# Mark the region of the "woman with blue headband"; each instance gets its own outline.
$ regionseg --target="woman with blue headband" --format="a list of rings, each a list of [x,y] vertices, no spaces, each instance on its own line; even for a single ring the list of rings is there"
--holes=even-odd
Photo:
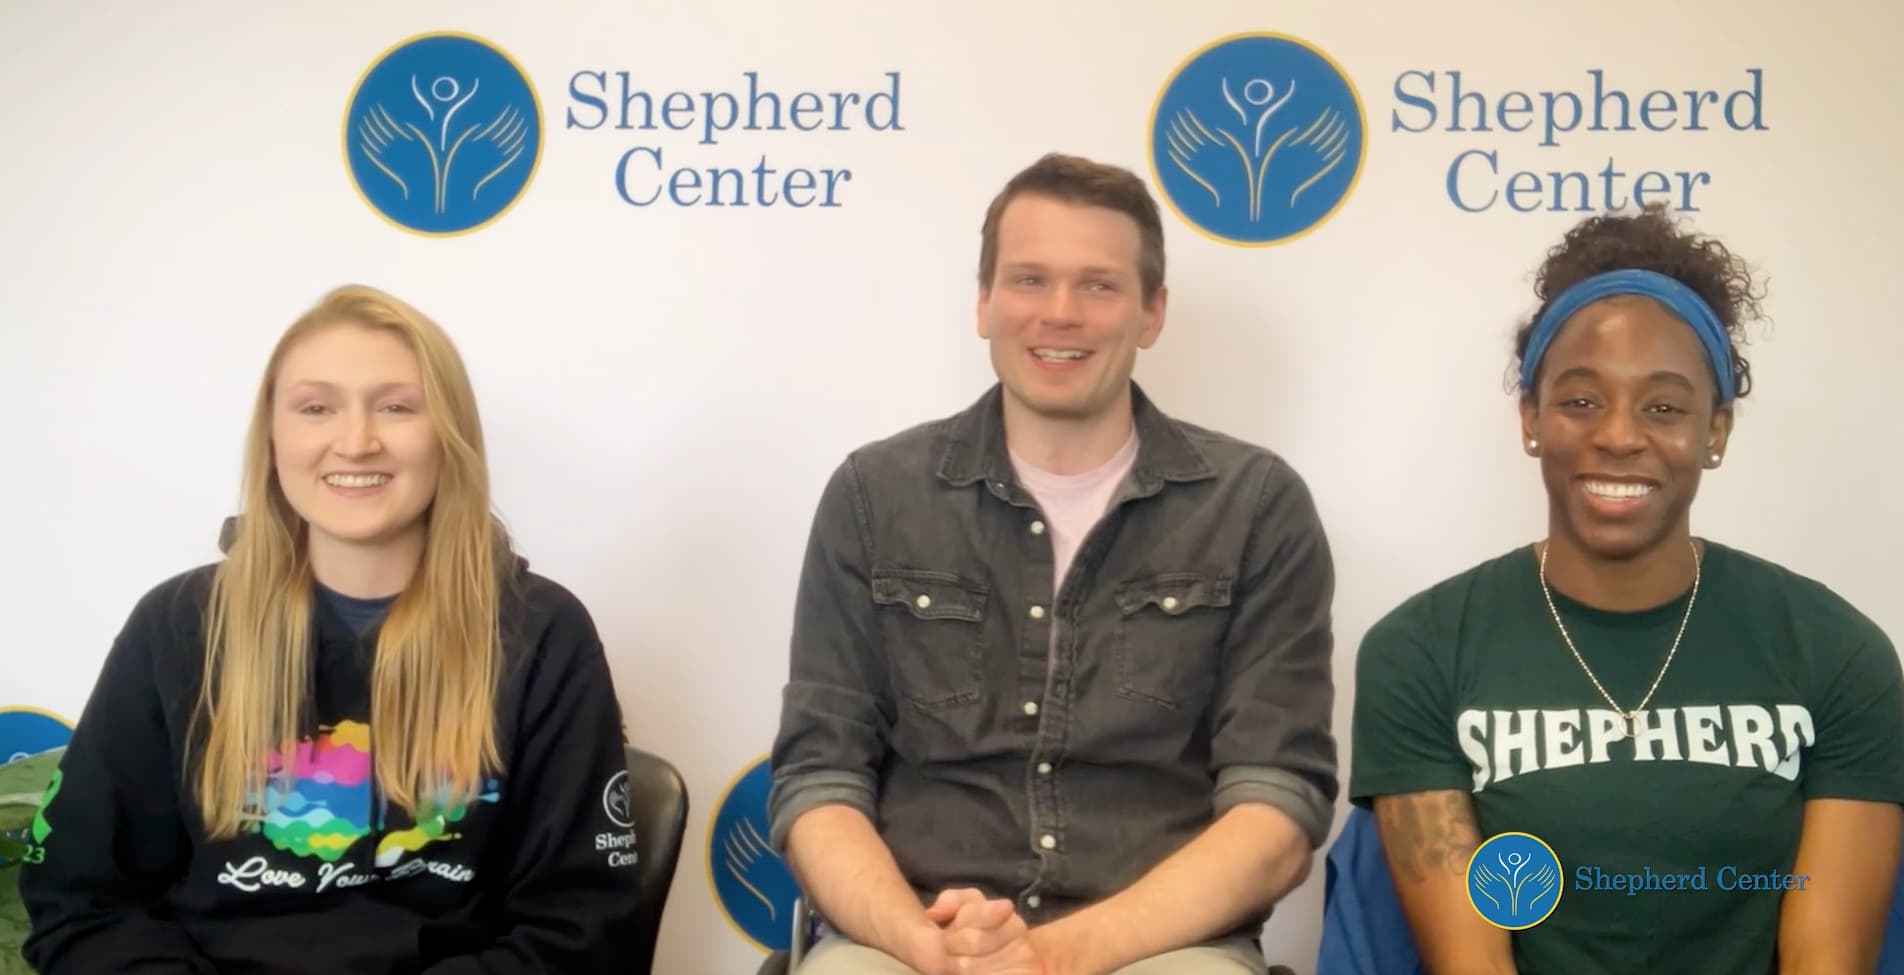
[[[1373,811],[1400,905],[1424,968],[1435,975],[1634,973],[1681,975],[1875,971],[1904,833],[1904,697],[1895,647],[1873,622],[1817,580],[1692,533],[1688,515],[1702,477],[1723,464],[1736,401],[1750,392],[1750,368],[1736,347],[1743,320],[1759,311],[1749,268],[1717,241],[1686,232],[1659,210],[1587,219],[1550,253],[1538,276],[1539,313],[1517,334],[1522,447],[1538,464],[1549,502],[1547,534],[1412,596],[1368,631],[1357,660],[1350,798]]]

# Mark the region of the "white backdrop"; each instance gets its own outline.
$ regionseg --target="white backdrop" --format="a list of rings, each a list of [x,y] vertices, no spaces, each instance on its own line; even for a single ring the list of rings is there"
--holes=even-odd
[[[1056,148],[1130,166],[1149,178],[1150,112],[1170,74],[1198,48],[1239,31],[1288,33],[1324,50],[1353,80],[1367,124],[1361,173],[1341,209],[1307,236],[1276,247],[1230,247],[1166,211],[1172,302],[1162,342],[1139,361],[1138,378],[1166,410],[1281,450],[1313,485],[1339,559],[1338,720],[1345,757],[1354,647],[1371,621],[1409,593],[1538,534],[1545,502],[1504,386],[1512,326],[1531,309],[1531,270],[1578,213],[1461,210],[1447,188],[1449,165],[1467,149],[1498,151],[1501,169],[1697,172],[1692,215],[1768,272],[1774,329],[1754,334],[1755,379],[1724,468],[1706,479],[1694,529],[1820,577],[1901,635],[1897,443],[1879,424],[1904,347],[1899,197],[1887,178],[1904,141],[1904,107],[1873,79],[1904,26],[1897,4],[1620,0],[1540,9],[1505,0],[1370,8],[1324,2],[822,2],[333,4],[292,12],[233,2],[149,5],[10,0],[0,10],[0,391],[11,556],[0,567],[0,605],[11,631],[0,702],[77,716],[107,644],[137,597],[163,577],[213,557],[217,523],[235,505],[242,425],[267,349],[295,314],[335,283],[360,280],[396,291],[445,323],[472,367],[490,440],[498,504],[529,557],[587,601],[606,637],[633,738],[679,763],[693,792],[693,816],[663,935],[661,972],[751,972],[761,953],[726,916],[710,885],[707,832],[723,789],[771,743],[800,551],[824,477],[852,446],[967,404],[992,377],[971,323],[979,217],[998,184],[1043,151]],[[544,127],[534,179],[502,219],[461,237],[419,236],[378,217],[351,183],[339,142],[354,84],[381,54],[413,34],[468,31],[507,51],[534,85]],[[898,131],[733,132],[702,146],[697,132],[565,128],[577,72],[621,72],[652,92],[745,91],[747,71],[778,92],[897,90]],[[1544,92],[1592,93],[1592,70],[1640,104],[1649,90],[1734,92],[1759,79],[1758,130],[1732,131],[1710,104],[1701,130],[1619,132],[1472,131],[1449,131],[1449,71],[1490,101],[1519,90],[1538,113]],[[645,145],[675,166],[845,167],[836,208],[631,207],[614,189],[617,159]],[[1321,866],[1270,923],[1272,954],[1312,972],[1322,899]],[[1435,72],[1437,116],[1401,100],[1423,91]],[[1464,200],[1504,185],[1464,169]]]

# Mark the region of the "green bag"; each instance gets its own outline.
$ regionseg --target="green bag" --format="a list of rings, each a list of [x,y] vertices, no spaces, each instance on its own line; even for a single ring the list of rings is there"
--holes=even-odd
[[[30,927],[18,888],[19,866],[30,839],[34,822],[65,750],[61,747],[0,765],[0,975],[32,975],[32,971],[19,953]]]

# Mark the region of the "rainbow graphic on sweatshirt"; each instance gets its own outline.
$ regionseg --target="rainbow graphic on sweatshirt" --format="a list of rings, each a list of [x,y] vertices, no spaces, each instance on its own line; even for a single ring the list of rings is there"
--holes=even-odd
[[[450,831],[450,827],[464,819],[470,804],[449,802],[446,790],[422,801],[419,806],[414,827],[389,833],[378,844],[375,859],[376,867],[387,868],[394,866],[406,853],[414,853],[433,842],[456,839],[461,835]],[[494,803],[498,798],[497,784],[493,779],[486,781],[483,791],[477,796],[477,800]]]
[[[384,826],[380,809],[373,818],[375,803],[369,726],[361,722],[347,720],[320,730],[316,736],[297,745],[289,763],[275,750],[268,758],[269,774],[261,832],[278,850],[335,863],[359,840]],[[396,865],[406,853],[414,853],[431,843],[459,837],[450,827],[464,819],[470,804],[449,801],[446,789],[422,800],[413,826],[388,833],[378,842],[374,863],[383,869]],[[499,797],[497,781],[489,779],[476,800],[495,803]],[[289,767],[289,783],[281,775]]]
[[[359,839],[371,832],[372,792],[369,729],[366,723],[343,721],[296,745],[289,760],[276,750],[268,756],[268,775],[263,806],[267,811],[261,826],[262,833],[277,849],[334,863]],[[289,768],[288,783],[282,773]]]

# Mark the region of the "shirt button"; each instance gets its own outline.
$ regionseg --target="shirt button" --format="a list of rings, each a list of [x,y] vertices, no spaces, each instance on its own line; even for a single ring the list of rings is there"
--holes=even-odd
[[[1033,894],[1026,897],[1025,902],[1028,907],[1035,909],[1041,906],[1041,896]]]
[[[1045,530],[1045,524],[1041,521],[1033,521],[1028,528],[1033,535],[1042,535]]]
[[[1049,762],[1040,762],[1037,767],[1037,772],[1041,775],[1048,775],[1051,773],[1052,767]]]
[[[1045,615],[1045,610],[1042,606],[1034,605],[1030,609],[1029,614],[1033,620],[1042,619]]]
[[[1055,848],[1057,844],[1055,839],[1052,835],[1046,834],[1040,838],[1040,846],[1045,849],[1049,850]]]
[[[1040,706],[1034,701],[1028,701],[1023,704],[1023,712],[1028,716],[1033,716],[1037,714]]]
[[[1173,596],[1167,596],[1162,601],[1162,607],[1167,611],[1174,611],[1179,604],[1177,598]]]
[[[915,602],[918,608],[923,609],[928,608],[931,604],[931,599],[928,595],[922,594],[917,597]]]

